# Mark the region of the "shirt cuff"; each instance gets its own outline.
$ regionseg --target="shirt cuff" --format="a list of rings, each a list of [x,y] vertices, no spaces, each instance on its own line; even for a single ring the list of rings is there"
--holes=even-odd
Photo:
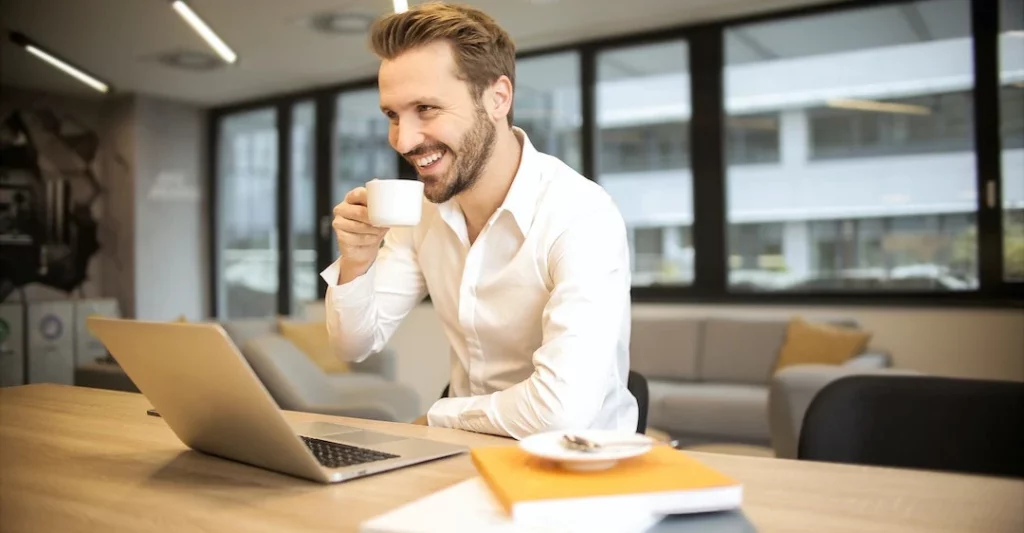
[[[455,398],[444,398],[436,401],[428,411],[427,416],[427,424],[432,427],[442,427],[494,434],[507,434],[499,421],[491,418],[498,416],[493,407],[494,394]]]
[[[353,303],[360,303],[371,297],[373,293],[375,270],[376,263],[372,264],[367,272],[342,285],[337,285],[340,273],[340,258],[322,271],[320,275],[327,285],[327,299],[334,304]]]

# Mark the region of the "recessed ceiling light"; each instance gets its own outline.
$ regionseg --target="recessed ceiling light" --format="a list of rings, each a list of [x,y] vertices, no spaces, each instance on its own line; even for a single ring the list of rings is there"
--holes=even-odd
[[[155,60],[163,65],[175,68],[197,71],[208,71],[218,69],[224,67],[225,63],[219,58],[211,54],[203,52],[188,50],[177,50],[160,53],[153,57]]]
[[[318,32],[330,35],[344,35],[363,34],[368,30],[374,19],[371,15],[360,13],[331,11],[312,15],[305,20],[305,26]]]

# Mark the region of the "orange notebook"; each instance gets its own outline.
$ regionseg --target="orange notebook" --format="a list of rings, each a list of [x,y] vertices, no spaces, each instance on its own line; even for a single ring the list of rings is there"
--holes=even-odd
[[[742,502],[742,484],[680,451],[658,445],[641,456],[623,460],[608,470],[590,472],[565,470],[556,464],[533,456],[516,446],[472,448],[471,456],[475,466],[498,500],[514,521],[543,521],[545,517],[575,513],[592,514],[597,511],[616,513],[628,512],[661,515],[717,511],[738,508]]]

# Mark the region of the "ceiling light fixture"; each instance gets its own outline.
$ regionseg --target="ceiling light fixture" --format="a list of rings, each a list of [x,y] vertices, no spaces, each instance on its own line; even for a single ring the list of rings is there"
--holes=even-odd
[[[172,5],[173,9],[202,37],[225,62],[234,64],[237,59],[237,55],[183,0],[173,0]]]
[[[108,93],[110,90],[110,86],[76,66],[61,58],[32,41],[26,35],[16,32],[10,32],[9,37],[11,42],[23,48],[28,52],[96,90],[103,93]]]
[[[151,56],[152,59],[165,66],[175,68],[200,72],[209,71],[225,67],[225,63],[218,57],[211,53],[188,50],[172,50]]]
[[[393,0],[394,11],[396,14],[406,12],[408,9],[408,0]]]
[[[869,100],[845,99],[834,99],[826,101],[829,107],[847,109],[917,115],[930,115],[933,111],[925,106],[884,102]]]
[[[329,11],[312,15],[300,21],[302,25],[317,32],[332,36],[339,35],[364,35],[373,22],[374,17],[368,14],[351,12],[335,12]]]

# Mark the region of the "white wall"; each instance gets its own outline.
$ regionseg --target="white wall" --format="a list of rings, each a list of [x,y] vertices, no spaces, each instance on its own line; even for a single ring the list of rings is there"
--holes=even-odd
[[[201,320],[207,316],[209,307],[208,274],[209,225],[207,220],[205,162],[205,130],[204,111],[191,106],[147,97],[136,97],[135,104],[136,159],[135,164],[135,316],[140,319],[171,320],[183,314],[191,320]]]
[[[665,304],[635,304],[633,308],[634,317],[692,317],[696,316],[765,317],[852,317],[873,334],[872,346],[884,348],[892,353],[896,366],[943,376],[1024,381],[1024,310],[926,309],[887,307],[714,306]],[[448,380],[449,349],[433,307],[426,303],[414,309],[396,332],[389,345],[399,355],[398,379],[414,387],[420,395],[424,410],[433,403]]]

